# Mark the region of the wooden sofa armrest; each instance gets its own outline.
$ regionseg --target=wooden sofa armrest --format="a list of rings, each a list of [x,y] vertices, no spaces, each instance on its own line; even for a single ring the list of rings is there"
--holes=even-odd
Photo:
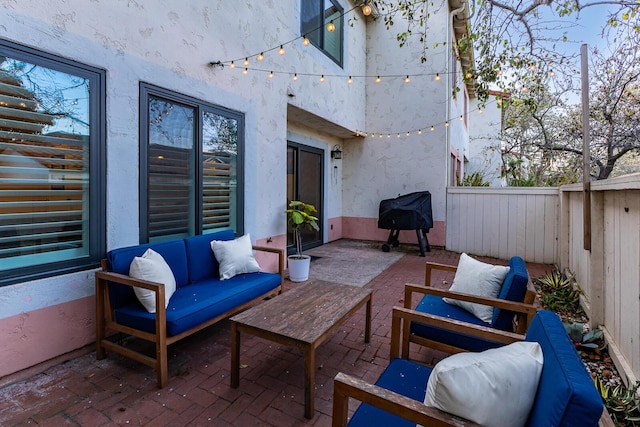
[[[508,344],[524,340],[524,335],[469,323],[420,312],[402,307],[393,307],[392,312],[390,359],[399,357],[402,349],[402,357],[408,359],[409,340],[408,329],[409,322],[413,321],[448,330],[452,332],[460,333],[505,344]]]
[[[430,262],[425,263],[425,286],[431,286],[431,274],[432,270],[439,270],[451,272],[457,272],[457,266],[453,266],[449,265]]]
[[[348,403],[350,397],[411,421],[426,426],[479,426],[472,422],[444,412],[407,397],[342,373],[338,373],[334,380],[333,412],[332,427],[347,427]]]
[[[260,251],[277,254],[278,256],[278,272],[281,277],[281,293],[284,292],[284,281],[285,259],[285,253],[283,249],[276,248],[272,247],[253,245],[253,250]]]

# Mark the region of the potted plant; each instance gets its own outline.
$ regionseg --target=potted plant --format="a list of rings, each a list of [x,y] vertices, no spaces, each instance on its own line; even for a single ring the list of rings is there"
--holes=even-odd
[[[318,218],[312,214],[317,212],[315,206],[299,201],[295,200],[290,202],[286,211],[288,221],[288,225],[292,228],[296,250],[296,254],[288,256],[288,263],[290,280],[296,282],[306,281],[308,279],[310,263],[310,256],[302,254],[302,240],[301,231],[304,226],[310,230],[320,231],[317,222]]]

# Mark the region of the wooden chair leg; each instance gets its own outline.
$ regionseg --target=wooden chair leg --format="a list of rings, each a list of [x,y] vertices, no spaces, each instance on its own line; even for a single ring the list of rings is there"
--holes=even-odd
[[[168,382],[168,354],[166,345],[163,346],[157,343],[157,363],[158,361],[157,370],[157,382],[159,388],[163,388],[167,386]]]

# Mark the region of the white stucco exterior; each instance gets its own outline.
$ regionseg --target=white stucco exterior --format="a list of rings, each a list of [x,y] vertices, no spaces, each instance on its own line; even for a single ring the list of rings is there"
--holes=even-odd
[[[409,192],[427,190],[431,192],[435,225],[429,240],[432,245],[444,245],[446,187],[451,184],[451,153],[468,154],[468,129],[458,118],[464,112],[462,99],[451,100],[451,53],[448,45],[430,49],[427,62],[420,64],[420,47],[413,43],[399,49],[393,29],[388,31],[380,20],[364,17],[358,7],[345,17],[344,60],[342,68],[314,46],[303,46],[300,31],[300,0],[235,1],[101,0],[0,0],[0,38],[106,70],[106,161],[106,250],[139,243],[138,207],[139,129],[139,96],[141,81],[243,113],[245,118],[245,232],[250,232],[253,240],[280,247],[286,246],[286,184],[287,140],[324,150],[323,207],[324,241],[346,238],[384,240],[388,231],[376,229],[379,201]],[[0,287],[0,333],[9,337],[0,343],[0,378],[93,342],[93,270]],[[213,67],[208,64],[251,56],[284,43],[285,56],[269,51],[262,62],[250,65],[264,70],[242,74],[242,67]],[[452,40],[448,3],[429,22],[429,36],[441,43]],[[376,83],[371,76],[414,75],[408,85],[399,77]],[[43,334],[51,341],[46,352],[33,352]],[[331,160],[330,150],[340,144],[343,160]],[[346,13],[355,6],[352,1],[339,0]],[[303,111],[316,119],[308,121],[291,111]],[[440,81],[418,74],[443,73]],[[356,136],[356,131],[374,132],[376,136]],[[75,330],[73,339],[65,332],[71,324]],[[404,239],[415,244],[415,232]],[[316,76],[321,74],[328,76],[323,83]],[[347,83],[347,76],[356,76],[352,84]],[[290,78],[294,72],[300,76],[296,82]],[[270,80],[268,69],[277,72]],[[50,324],[60,325],[51,332]]]
[[[466,167],[466,173],[470,174],[478,171],[483,177],[483,181],[488,182],[491,187],[501,187],[506,186],[506,179],[501,177],[502,168],[501,147],[500,133],[502,126],[503,109],[499,108],[499,104],[492,97],[484,108],[479,107],[476,99],[472,101],[473,109],[474,113],[469,116],[472,122],[469,145],[469,154],[468,163]],[[481,109],[482,113],[478,113]]]

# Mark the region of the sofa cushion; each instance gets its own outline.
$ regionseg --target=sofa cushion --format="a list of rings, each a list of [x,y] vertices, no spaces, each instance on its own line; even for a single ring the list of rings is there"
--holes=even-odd
[[[125,247],[114,249],[108,252],[106,256],[109,270],[124,275],[128,275],[130,265],[135,256],[141,256],[149,247],[162,256],[171,269],[175,278],[177,288],[186,285],[188,281],[187,256],[183,239],[171,241],[162,242]],[[113,308],[117,308],[124,304],[128,304],[135,296],[133,289],[129,286],[112,283],[109,287],[110,300]]]
[[[261,271],[260,267],[253,255],[252,245],[249,233],[236,239],[230,240],[211,240],[211,248],[215,257],[219,264],[219,272],[221,280],[229,279],[239,274],[251,273]]]
[[[557,315],[550,311],[539,311],[533,320],[526,333],[526,341],[537,341],[542,348],[544,359],[544,366],[537,391],[533,409],[529,417],[528,426],[535,427],[557,426],[562,427],[581,426],[588,427],[597,425],[603,410],[603,404],[600,396],[589,374]]]
[[[440,328],[416,322],[411,322],[411,332],[421,337],[434,340],[446,344],[462,348],[471,351],[481,351],[501,346],[502,344],[468,335],[454,332]],[[459,307],[445,303],[441,297],[426,294],[418,304],[415,310],[421,312],[428,313],[433,315],[465,322],[481,326],[488,326],[484,322],[479,319],[469,312]]]
[[[522,302],[526,292],[529,279],[528,272],[524,261],[521,257],[515,256],[509,260],[509,271],[503,282],[498,298],[511,301]],[[491,326],[498,329],[508,331],[512,331],[512,324],[515,313],[511,311],[494,308],[493,316]]]
[[[280,274],[260,272],[240,275],[224,281],[217,279],[205,280],[177,289],[171,299],[167,308],[167,336],[174,336],[228,312],[237,307],[279,287],[281,283]],[[151,333],[155,333],[155,314],[149,313],[138,304],[130,304],[115,310],[116,322]]]
[[[450,290],[458,292],[493,298],[498,297],[504,280],[509,270],[509,266],[501,266],[489,264],[476,260],[462,252],[459,262]],[[446,303],[461,307],[470,312],[484,322],[491,323],[493,316],[493,307],[449,298],[443,298]]]
[[[191,237],[184,240],[187,256],[189,260],[188,270],[189,282],[193,284],[206,279],[219,278],[219,268],[218,263],[211,249],[210,242],[213,240],[233,240],[235,236],[233,230],[224,230],[215,232]]]
[[[432,368],[403,359],[396,358],[392,360],[375,384],[381,387],[398,393],[420,402],[424,400],[426,385]],[[364,427],[375,426],[414,427],[417,425],[409,421],[367,404],[362,403],[353,415],[348,426],[360,426]]]
[[[543,365],[543,355],[539,344],[532,342],[517,342],[512,344],[478,353],[472,352],[458,353],[450,356],[437,363],[429,378],[424,401],[425,405],[435,407],[443,411],[472,421],[487,427],[519,427],[524,426],[533,403]]]
[[[167,307],[170,299],[176,289],[176,282],[171,269],[162,256],[149,247],[140,258],[135,256],[130,266],[129,275],[135,278],[158,283],[164,284],[165,296],[165,307]],[[156,313],[156,292],[142,287],[135,287],[134,292],[136,296],[148,312],[152,313]]]

